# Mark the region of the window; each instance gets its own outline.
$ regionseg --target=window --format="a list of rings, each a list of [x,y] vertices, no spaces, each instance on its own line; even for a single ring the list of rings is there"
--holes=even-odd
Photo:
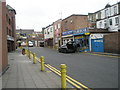
[[[102,26],[102,22],[99,23],[99,28],[103,27]]]
[[[58,24],[58,30],[60,28],[60,24]]]
[[[107,28],[107,24],[105,19],[104,22],[104,27]]]
[[[112,24],[112,19],[109,19],[109,22],[111,26]]]
[[[45,29],[45,33],[46,35],[46,31]]]
[[[51,26],[51,33],[53,29]]]
[[[9,18],[9,26],[11,24],[11,20]]]
[[[108,9],[106,9],[105,12],[105,17],[109,16],[108,15]]]
[[[56,31],[57,27],[55,24],[55,29]]]
[[[71,18],[70,22],[72,25],[73,20]]]
[[[9,35],[9,31],[7,26],[6,30],[7,28],[7,35]]]
[[[114,6],[114,15],[118,14],[117,13],[117,6]]]
[[[117,16],[115,19],[115,25],[118,25],[119,23],[119,18]]]
[[[49,34],[49,28],[47,28],[47,34]]]

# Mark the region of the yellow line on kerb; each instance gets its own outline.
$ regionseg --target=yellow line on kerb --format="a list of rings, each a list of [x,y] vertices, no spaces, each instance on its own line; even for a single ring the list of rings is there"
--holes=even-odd
[[[81,90],[84,90],[82,88],[74,83],[68,79],[66,77],[66,80],[77,88],[81,88]],[[62,75],[58,72],[54,70],[46,64],[45,66],[54,72],[58,75],[60,76]]]
[[[75,83],[81,86],[82,87],[87,89],[90,90],[90,89],[81,83],[71,78],[72,78],[66,75],[67,81],[69,82],[68,80],[71,80],[71,82],[70,83],[73,84],[75,86]],[[54,71],[58,72],[59,74],[62,73],[60,71],[48,64],[46,65],[50,68],[52,68]],[[72,83],[75,82],[75,83]],[[72,81],[74,81],[72,82]],[[78,88],[78,87],[77,88]]]
[[[67,78],[66,79],[69,83],[71,83],[72,85],[75,86],[76,88],[79,88],[80,90],[84,90],[83,88],[87,89],[87,90],[92,90],[87,87],[79,82],[66,75]],[[61,76],[61,72],[55,68],[48,64],[45,64],[45,66],[58,75]],[[38,57],[36,57],[37,61],[41,63],[40,60]],[[73,80],[74,82],[72,82]],[[78,85],[80,85],[79,87]],[[83,87],[82,89],[81,87]],[[74,82],[76,82],[74,83]],[[75,84],[75,83],[77,83]],[[79,84],[77,85],[77,84]],[[81,87],[80,86],[81,86]]]
[[[111,57],[120,58],[120,56],[116,56],[106,55],[95,54],[91,53],[86,53],[84,54],[88,54],[100,56],[106,56]]]

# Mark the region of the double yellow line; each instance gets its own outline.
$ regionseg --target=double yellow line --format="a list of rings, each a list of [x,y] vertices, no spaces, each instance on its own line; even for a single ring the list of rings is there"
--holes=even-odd
[[[66,76],[66,80],[71,84],[77,88],[81,89],[79,90],[84,90],[85,89],[90,90],[90,89],[81,83],[73,79],[67,75]],[[46,67],[58,75],[61,76],[61,72],[52,66],[48,64],[45,64]]]
[[[84,54],[88,54],[100,56],[105,56],[109,57],[120,58],[120,56],[116,56],[108,55],[96,54],[90,53],[86,53]]]
[[[70,77],[71,76],[66,75],[66,80],[75,87],[81,90],[92,90],[90,89],[86,86],[79,82]],[[61,76],[61,72],[54,67],[48,64],[45,64],[45,68],[46,67],[52,71],[53,72],[60,76]],[[40,59],[37,57],[36,56],[36,60],[40,63],[41,63]],[[33,57],[33,55],[30,56]]]

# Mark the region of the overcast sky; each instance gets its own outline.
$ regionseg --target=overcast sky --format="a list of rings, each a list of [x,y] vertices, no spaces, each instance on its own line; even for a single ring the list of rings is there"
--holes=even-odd
[[[111,4],[116,4],[119,0],[6,0],[7,4],[8,4],[13,7],[16,11],[17,12],[16,17],[16,28],[27,29],[34,29],[36,31],[41,31],[43,26],[44,27],[45,27],[57,20],[61,18],[63,19],[73,14],[85,14],[92,13],[104,8],[107,3]]]

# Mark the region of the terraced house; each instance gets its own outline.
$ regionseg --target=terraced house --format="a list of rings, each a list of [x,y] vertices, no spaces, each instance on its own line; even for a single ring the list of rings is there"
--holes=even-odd
[[[93,13],[89,13],[88,15],[88,19],[90,23],[89,26],[90,29],[93,29],[94,33],[93,32],[90,36],[90,51],[99,52],[103,52],[116,53],[120,53],[119,46],[119,40],[118,40],[120,35],[119,30],[120,32],[120,2],[117,3],[113,5],[107,4],[104,8]],[[99,41],[101,42],[98,42]],[[98,43],[100,44],[97,44]]]
[[[118,32],[120,29],[120,2],[117,3],[113,5],[108,4],[105,6],[106,7],[98,11],[93,13],[89,13],[89,19],[92,23],[91,27],[95,27],[94,28],[96,27],[98,29],[106,29],[111,32]]]

